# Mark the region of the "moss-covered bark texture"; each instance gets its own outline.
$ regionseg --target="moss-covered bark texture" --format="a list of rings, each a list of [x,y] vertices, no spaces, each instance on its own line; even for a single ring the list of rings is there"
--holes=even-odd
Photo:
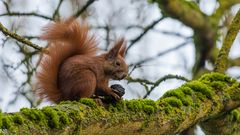
[[[214,73],[205,75],[198,80],[187,83],[176,89],[168,91],[159,101],[146,100],[137,100],[123,101],[104,107],[99,106],[91,99],[82,99],[77,102],[70,102],[66,101],[54,106],[48,106],[41,109],[31,109],[23,108],[20,112],[12,113],[0,113],[0,134],[102,134],[100,135],[109,134],[152,134],[176,134],[199,122],[206,122],[210,119],[218,118],[227,113],[231,113],[229,120],[233,125],[236,123],[240,122],[240,111],[230,111],[240,105],[240,84],[235,80],[222,74]],[[240,131],[238,127],[225,131],[228,134],[240,134]],[[212,133],[211,129],[205,128],[208,133]]]

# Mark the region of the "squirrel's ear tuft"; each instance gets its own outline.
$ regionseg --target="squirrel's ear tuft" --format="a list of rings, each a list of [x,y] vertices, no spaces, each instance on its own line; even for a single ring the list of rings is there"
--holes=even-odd
[[[124,58],[125,57],[126,49],[126,44],[127,44],[125,40],[123,39],[121,40],[123,40],[121,48],[119,52],[119,55],[123,57]]]
[[[122,56],[126,55],[125,54],[125,49],[123,48],[127,48],[122,46],[125,44],[125,40],[122,38],[118,40],[117,41],[114,46],[114,47],[110,49],[106,55],[107,59],[113,59],[117,58],[118,54],[120,54]]]

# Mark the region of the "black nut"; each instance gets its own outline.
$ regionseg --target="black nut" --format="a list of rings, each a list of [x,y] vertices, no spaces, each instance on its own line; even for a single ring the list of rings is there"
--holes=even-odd
[[[115,84],[111,85],[111,87],[118,96],[122,97],[125,93],[125,89],[119,84]]]

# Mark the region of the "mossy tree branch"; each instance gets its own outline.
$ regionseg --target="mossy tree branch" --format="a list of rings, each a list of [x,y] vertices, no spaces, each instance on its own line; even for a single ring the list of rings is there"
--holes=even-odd
[[[135,133],[144,134],[174,134],[179,133],[198,122],[205,121],[222,115],[239,106],[240,104],[240,83],[220,73],[212,73],[205,75],[196,81],[189,82],[174,90],[168,91],[159,101],[146,100],[148,99],[140,100],[122,101],[118,103],[104,107],[97,106],[95,102],[91,99],[82,99],[78,102],[70,102],[66,101],[54,106],[49,106],[42,109],[23,109],[19,112],[7,114],[0,113],[0,132],[5,133],[24,134],[28,133],[47,134],[109,134],[131,134]]]
[[[230,134],[232,135],[237,134],[235,135],[239,134],[240,130],[239,128],[240,124],[240,110],[239,108],[234,110],[230,113],[226,113],[223,115],[215,119],[212,119],[201,123],[201,127],[206,131],[204,132],[208,135],[217,134]],[[233,20],[230,26],[229,27],[227,34],[223,42],[223,44],[216,61],[215,67],[214,71],[218,72],[223,73],[227,70],[228,66],[228,55],[232,45],[236,37],[239,32],[240,28],[240,10],[239,10]],[[233,119],[236,119],[234,122]]]
[[[183,0],[153,0],[153,2],[157,2],[159,6],[163,13],[164,14],[167,16],[169,16],[176,19],[180,21],[187,26],[191,27],[191,28],[200,30],[207,25],[206,24],[205,20],[207,19],[207,16],[203,13],[200,10],[196,4],[194,3]]]
[[[240,0],[227,0],[229,1],[223,0],[218,0],[219,4],[219,6],[211,16],[211,18],[215,18],[220,19],[221,17],[224,13],[226,11],[232,7],[234,5],[240,3]]]
[[[1,30],[3,34],[7,36],[9,36],[14,39],[17,40],[17,41],[27,45],[39,51],[41,51],[44,49],[38,45],[37,45],[33,43],[27,39],[22,37],[15,33],[11,32],[5,27],[1,24],[3,23],[0,23],[0,32]]]
[[[218,56],[217,59],[215,67],[214,71],[215,70],[217,72],[224,73],[228,67],[227,68],[228,62],[228,55],[232,45],[236,37],[239,32],[240,28],[240,10],[239,10],[233,20],[230,26],[229,27],[227,34],[223,42],[223,44]]]
[[[195,63],[193,70],[193,77],[201,70],[199,69],[204,67],[205,60],[211,60],[212,58],[211,54],[216,43],[218,28],[219,21],[226,11],[234,5],[240,2],[239,0],[228,0],[230,1],[220,0],[218,1],[220,5],[218,9],[213,14],[209,16],[201,12],[196,4],[189,1],[181,0],[155,0],[158,4],[163,13],[167,14],[168,16],[176,19],[180,21],[187,26],[193,29],[194,33],[194,41],[196,50],[196,54]],[[211,128],[218,131],[210,130],[211,126],[212,125],[220,127],[224,129],[229,128],[229,126],[225,127],[222,124],[223,119],[225,116],[224,122],[228,121],[228,124],[229,125],[234,125],[230,127],[239,127],[238,123],[230,121],[228,118],[232,116],[227,114],[218,119],[208,121],[201,124],[202,125],[208,125],[203,127],[207,134],[211,134],[222,133],[222,129],[221,131],[220,128]],[[224,45],[223,49],[220,53],[216,64],[218,69],[214,71],[223,72],[226,70],[227,58],[229,51],[231,47],[232,43],[236,36],[231,34],[226,36],[227,44],[229,45]],[[234,128],[230,129],[225,131],[232,135],[232,132],[236,129]],[[234,29],[239,29],[235,28],[239,26],[239,21],[234,24],[238,24]],[[235,31],[235,35],[238,31]],[[225,40],[223,44],[226,44]],[[238,135],[240,133],[236,131]],[[205,129],[209,126],[210,128]],[[227,124],[223,124],[226,126]]]

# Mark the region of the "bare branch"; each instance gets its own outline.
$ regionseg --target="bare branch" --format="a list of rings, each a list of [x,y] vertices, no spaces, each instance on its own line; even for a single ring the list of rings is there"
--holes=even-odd
[[[8,13],[10,12],[10,10],[7,2],[3,1],[2,1]]]
[[[79,16],[92,4],[97,0],[88,0],[88,2],[82,7],[83,8],[78,11],[77,12],[74,16],[74,17],[78,17]]]
[[[129,64],[129,66],[140,65],[146,62],[153,60],[158,57],[162,56],[168,53],[176,50],[181,48],[182,47],[186,46],[186,45],[192,41],[191,38],[188,38],[187,41],[186,41],[183,43],[175,47],[169,49],[165,51],[159,53],[155,56],[154,56],[147,58],[135,63]]]
[[[40,51],[45,50],[43,48],[38,45],[37,45],[33,43],[27,39],[22,37],[15,33],[10,32],[7,28],[2,25],[2,23],[0,23],[0,29],[3,33],[4,34],[7,36],[9,36],[15,39],[20,42],[29,46]]]
[[[186,78],[182,76],[177,75],[173,75],[169,74],[162,77],[163,78],[158,79],[150,89],[144,96],[143,98],[147,98],[158,85],[159,87],[160,83],[162,83],[164,81],[168,80],[169,79],[175,79],[182,80],[187,82],[190,81]]]
[[[126,52],[137,42],[150,30],[162,20],[165,18],[163,17],[162,17],[158,19],[153,22],[151,23],[153,24],[151,24],[146,27],[145,28],[143,32],[138,36],[134,39],[132,40],[131,41],[130,45],[127,47]]]
[[[150,81],[145,79],[135,78],[133,78],[129,76],[125,79],[129,82],[127,83],[139,83],[144,86],[147,92],[143,97],[143,98],[147,98],[147,96],[149,96],[154,89],[160,85],[160,83],[161,83],[166,80],[171,79],[175,79],[182,80],[187,82],[190,80],[182,76],[177,75],[173,75],[169,74],[167,75],[166,75],[160,78],[155,82]],[[149,89],[147,85],[150,85],[151,86]]]
[[[55,21],[56,17],[59,17],[59,10],[63,1],[64,0],[60,0],[55,11],[54,10],[53,17],[52,17]]]
[[[38,17],[49,20],[53,20],[53,18],[43,15],[35,13],[35,12],[24,13],[16,12],[10,12],[8,13],[0,14],[0,17],[5,16],[19,16],[17,17],[22,16],[31,16]]]

